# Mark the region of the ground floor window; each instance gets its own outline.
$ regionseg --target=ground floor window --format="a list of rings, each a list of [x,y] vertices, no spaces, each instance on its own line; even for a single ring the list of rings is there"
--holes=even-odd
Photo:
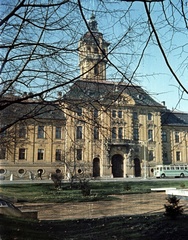
[[[181,161],[181,153],[182,152],[178,151],[176,153],[176,161]]]
[[[62,153],[61,149],[56,149],[56,152],[55,157],[56,161],[61,161],[62,159],[61,160],[62,156],[61,158],[62,154]]]
[[[82,160],[82,149],[77,149],[76,156],[77,161],[78,160]]]
[[[43,160],[44,158],[44,149],[38,149],[38,160]]]
[[[19,160],[25,160],[26,158],[26,149],[24,148],[20,148],[19,151]]]
[[[6,153],[6,149],[4,148],[0,148],[0,159],[5,159]]]

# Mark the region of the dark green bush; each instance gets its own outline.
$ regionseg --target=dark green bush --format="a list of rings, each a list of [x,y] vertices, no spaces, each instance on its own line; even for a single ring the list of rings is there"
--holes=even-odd
[[[84,180],[80,179],[80,188],[82,192],[83,196],[89,196],[91,192],[91,189],[88,182],[89,182],[89,180],[83,179]]]
[[[171,195],[173,196],[170,196],[167,198],[166,199],[168,202],[169,203],[164,205],[165,209],[165,211],[164,215],[171,218],[172,219],[176,219],[178,216],[183,214],[183,206],[179,206],[179,203],[180,199],[179,199],[175,196]]]

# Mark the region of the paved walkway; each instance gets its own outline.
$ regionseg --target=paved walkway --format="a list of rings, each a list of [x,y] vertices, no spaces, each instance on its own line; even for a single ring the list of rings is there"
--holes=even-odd
[[[151,214],[160,212],[164,212],[164,205],[167,201],[166,200],[167,195],[163,192],[151,192],[153,193],[141,194],[131,194],[119,196],[115,196],[119,199],[118,200],[110,201],[84,202],[80,203],[64,203],[62,204],[58,203],[42,204],[24,203],[20,206],[22,211],[25,210],[38,210],[38,220],[57,220],[89,218],[97,218],[111,216],[124,215],[147,214]],[[188,202],[184,200],[180,200],[181,205],[184,205],[184,209],[187,210],[188,208]]]

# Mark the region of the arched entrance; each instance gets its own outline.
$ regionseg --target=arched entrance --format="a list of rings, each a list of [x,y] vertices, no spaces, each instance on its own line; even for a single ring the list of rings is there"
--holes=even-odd
[[[113,154],[112,161],[112,171],[113,177],[123,177],[123,157],[119,154],[115,154],[114,156]]]
[[[134,161],[134,173],[135,177],[140,177],[141,175],[141,171],[140,160],[137,158],[135,158]]]
[[[100,175],[100,162],[99,158],[94,158],[93,161],[93,177],[99,177]]]

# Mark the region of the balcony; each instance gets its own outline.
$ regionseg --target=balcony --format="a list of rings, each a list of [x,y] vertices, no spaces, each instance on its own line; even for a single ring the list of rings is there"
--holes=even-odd
[[[137,143],[132,140],[128,139],[108,139],[108,144],[111,145],[119,145],[126,146],[127,144],[127,146],[131,145],[135,145]]]

